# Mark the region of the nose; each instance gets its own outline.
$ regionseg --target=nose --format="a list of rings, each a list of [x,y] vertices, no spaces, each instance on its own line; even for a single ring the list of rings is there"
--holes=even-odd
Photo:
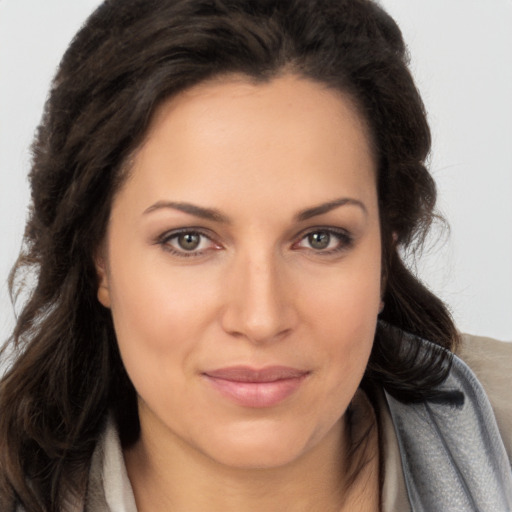
[[[230,269],[224,292],[226,299],[221,321],[223,329],[231,335],[237,337],[244,338],[253,343],[264,343],[271,342],[281,339],[291,333],[296,327],[298,316],[293,299],[293,292],[286,276],[287,272],[279,264],[275,257],[269,256],[259,257],[253,256],[239,257]]]

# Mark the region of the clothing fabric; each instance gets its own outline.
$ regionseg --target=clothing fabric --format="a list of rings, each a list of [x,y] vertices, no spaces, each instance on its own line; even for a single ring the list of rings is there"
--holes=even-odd
[[[398,440],[409,500],[415,512],[439,510],[446,512],[469,510],[481,511],[512,510],[512,473],[509,460],[491,407],[483,388],[469,368],[462,360],[455,358],[449,376],[437,389],[443,394],[436,398],[417,403],[404,404],[386,395]]]
[[[505,343],[485,338],[464,335],[462,344],[449,377],[443,386],[449,393],[462,393],[463,400],[454,403],[402,404],[383,393],[379,398],[379,426],[383,457],[384,481],[382,491],[382,512],[461,512],[465,511],[504,512],[512,510],[512,403],[509,397],[512,390],[512,343]],[[69,508],[70,512],[137,512],[132,489],[127,474],[117,432],[114,423],[110,420],[93,456],[88,490],[85,502]]]

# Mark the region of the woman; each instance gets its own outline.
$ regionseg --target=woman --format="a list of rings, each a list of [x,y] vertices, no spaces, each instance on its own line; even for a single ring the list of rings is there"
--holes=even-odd
[[[17,358],[1,382],[1,510],[91,510],[95,511],[232,510],[506,510],[511,504],[512,475],[503,442],[485,393],[464,364],[449,354],[459,346],[458,334],[444,305],[409,272],[398,251],[422,241],[434,216],[435,186],[424,165],[431,141],[421,101],[406,66],[405,49],[398,27],[377,5],[370,1],[116,0],[105,2],[90,18],[62,59],[35,143],[31,179],[33,206],[23,250],[11,278],[15,292],[25,271],[36,270],[38,282],[19,317],[11,342],[18,348]],[[478,433],[471,442],[460,443],[461,433]],[[484,476],[474,470],[476,456]]]

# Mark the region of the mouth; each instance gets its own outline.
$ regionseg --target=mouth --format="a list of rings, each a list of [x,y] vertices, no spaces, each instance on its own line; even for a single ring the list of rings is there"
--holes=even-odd
[[[238,405],[251,408],[263,408],[275,406],[297,392],[308,375],[309,371],[283,366],[273,366],[259,369],[243,366],[234,366],[205,372],[203,375],[213,388],[224,397]]]

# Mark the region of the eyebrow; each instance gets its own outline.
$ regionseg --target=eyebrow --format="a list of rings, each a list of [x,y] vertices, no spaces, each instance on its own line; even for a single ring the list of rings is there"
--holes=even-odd
[[[359,200],[351,198],[339,198],[313,207],[302,210],[295,216],[295,221],[304,221],[316,216],[318,216],[329,212],[332,210],[345,205],[349,205],[358,206],[367,216],[368,212],[367,209],[363,202]]]
[[[142,213],[147,214],[157,210],[169,208],[183,212],[197,217],[216,222],[227,224],[231,222],[229,218],[218,210],[213,208],[209,208],[201,207],[187,202],[159,201],[148,208]],[[367,209],[363,202],[352,198],[340,198],[302,210],[296,214],[294,218],[296,222],[301,222],[309,219],[329,212],[339,207],[346,205],[358,206],[367,216]]]
[[[219,210],[211,208],[206,208],[184,202],[163,201],[159,201],[144,211],[144,215],[160,209],[168,208],[173,209],[204,219],[226,224],[231,223],[227,216],[223,215]]]

